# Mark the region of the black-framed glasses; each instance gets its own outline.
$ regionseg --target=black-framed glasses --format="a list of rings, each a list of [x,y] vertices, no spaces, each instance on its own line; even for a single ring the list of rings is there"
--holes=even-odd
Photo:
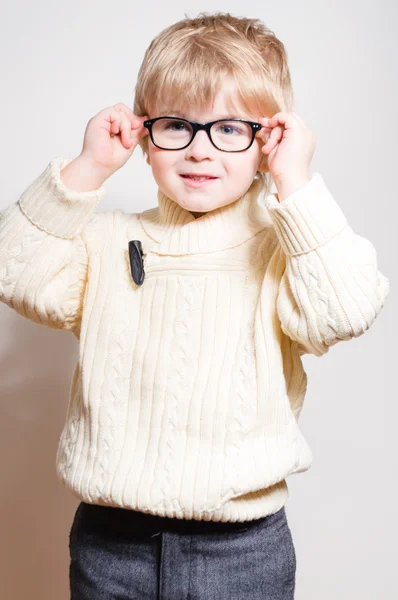
[[[259,123],[242,119],[222,119],[203,124],[172,116],[163,116],[144,121],[142,125],[148,129],[153,144],[160,149],[169,150],[180,150],[185,148],[190,145],[198,131],[205,130],[212,144],[219,150],[227,152],[241,152],[250,148],[253,143],[256,132],[260,130],[263,126]]]

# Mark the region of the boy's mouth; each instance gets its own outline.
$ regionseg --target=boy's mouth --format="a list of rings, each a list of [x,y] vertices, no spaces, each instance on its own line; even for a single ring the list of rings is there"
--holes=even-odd
[[[218,177],[211,176],[209,175],[205,175],[201,176],[192,174],[181,174],[181,178],[182,177],[186,186],[192,188],[199,188],[207,186],[218,179]]]
[[[194,181],[201,181],[211,179],[216,179],[216,177],[215,176],[207,175],[186,174],[185,174],[181,174],[182,177],[190,179]]]

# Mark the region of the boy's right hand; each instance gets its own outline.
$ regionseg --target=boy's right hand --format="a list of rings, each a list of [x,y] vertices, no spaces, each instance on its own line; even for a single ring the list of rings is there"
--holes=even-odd
[[[142,124],[149,116],[136,117],[129,107],[120,102],[113,106],[106,107],[89,120],[86,128],[81,156],[85,159],[86,163],[93,165],[97,172],[103,172],[104,181],[125,164],[132,154],[142,136],[148,135],[148,131]]]

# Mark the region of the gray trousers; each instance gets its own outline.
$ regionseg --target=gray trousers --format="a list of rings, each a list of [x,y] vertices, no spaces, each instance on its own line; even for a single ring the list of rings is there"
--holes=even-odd
[[[284,507],[272,515],[242,523],[220,523],[191,520],[172,519],[120,508],[99,506],[81,502],[76,510],[69,537],[70,566],[69,573],[71,600],[294,600],[296,565],[296,554]]]

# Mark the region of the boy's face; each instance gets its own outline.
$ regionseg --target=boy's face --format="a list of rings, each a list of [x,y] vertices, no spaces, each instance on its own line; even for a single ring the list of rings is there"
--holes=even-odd
[[[211,142],[206,132],[202,130],[197,133],[189,146],[181,150],[165,150],[155,147],[148,135],[148,154],[147,161],[150,165],[156,182],[163,193],[197,217],[206,212],[211,211],[235,201],[245,193],[252,183],[261,161],[264,156],[260,149],[264,143],[257,135],[251,147],[243,152],[226,152],[218,150]],[[258,122],[258,118],[249,115],[242,110],[237,114],[228,103],[230,89],[217,94],[213,110],[200,111],[187,107],[184,115],[171,112],[166,113],[201,123],[206,123],[217,119],[235,117]],[[205,174],[217,177],[201,187],[191,187],[187,179],[180,175],[185,173]],[[149,119],[166,115],[156,114],[148,111]]]

